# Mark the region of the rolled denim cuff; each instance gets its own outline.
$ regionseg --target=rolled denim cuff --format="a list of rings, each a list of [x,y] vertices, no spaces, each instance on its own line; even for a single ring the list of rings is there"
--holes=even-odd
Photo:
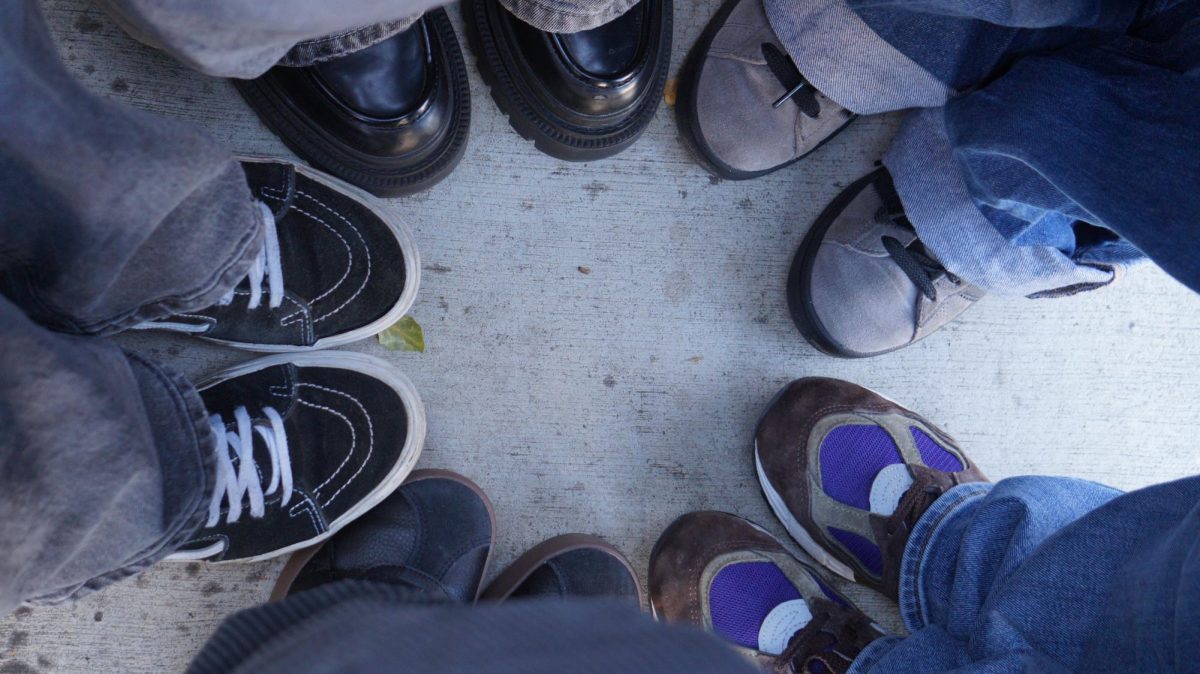
[[[590,29],[609,23],[623,14],[635,5],[639,0],[499,0],[500,4],[516,17],[542,31],[554,33],[572,33]]]
[[[902,558],[899,579],[899,610],[906,629],[913,632],[928,626],[925,603],[923,566],[928,558],[941,552],[952,552],[957,550],[959,539],[951,540],[952,551],[940,550],[938,546],[947,535],[943,525],[965,512],[964,507],[986,495],[992,488],[994,484],[977,482],[959,485],[951,489],[938,498],[920,518],[911,533]]]
[[[214,487],[214,439],[206,408],[194,387],[180,374],[131,352],[125,352],[132,374],[141,391],[155,444],[159,452],[164,510],[163,528],[157,540],[143,549],[136,551],[117,568],[79,584],[63,588],[25,600],[31,604],[52,604],[81,598],[143,571],[173,552],[194,536],[207,515],[207,504]]]
[[[948,271],[993,294],[1020,297],[1046,297],[1080,292],[1106,286],[1118,277],[1117,268],[1074,260],[1053,247],[1017,245],[1005,238],[985,216],[973,200],[946,132],[943,108],[913,111],[907,118],[884,159],[893,179],[906,214],[924,245]]]
[[[885,40],[864,22],[845,0],[764,0],[764,7],[772,28],[805,78],[833,101],[857,114],[873,114],[915,107],[934,107],[943,105],[955,92],[925,69]]]
[[[873,641],[859,653],[848,669],[846,674],[863,674],[870,671],[873,666],[883,658],[885,654],[905,638],[898,636],[888,636]]]
[[[419,14],[410,17],[368,26],[341,33],[302,42],[296,45],[279,61],[279,65],[290,67],[303,67],[329,60],[372,46],[401,32],[414,25],[421,15]]]

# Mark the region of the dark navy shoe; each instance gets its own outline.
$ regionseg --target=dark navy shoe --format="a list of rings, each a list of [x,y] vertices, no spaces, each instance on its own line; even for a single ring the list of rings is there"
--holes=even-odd
[[[516,560],[495,579],[481,595],[481,600],[500,601],[512,598],[554,597],[562,599],[603,598],[628,601],[641,606],[642,592],[635,573],[628,561],[617,549],[598,537],[581,534],[566,534],[549,539],[535,546]]]
[[[651,607],[658,619],[712,630],[769,671],[842,674],[867,644],[884,635],[883,630],[821,578],[814,569],[793,558],[776,538],[756,525],[735,515],[718,512],[693,512],[680,517],[665,530],[652,552],[650,566]]]
[[[464,0],[463,11],[468,35],[483,79],[489,86],[493,98],[519,135],[534,142],[537,149],[556,158],[572,161],[589,161],[611,156],[631,146],[648,126],[662,98],[670,61],[673,0],[642,0],[617,18],[593,29],[564,34],[541,31],[513,15],[496,0]]]
[[[311,353],[269,356],[234,367],[197,384],[213,433],[214,484],[204,525],[169,558],[177,560],[258,561],[322,542],[387,498],[409,476],[420,454],[426,430],[425,412],[413,384],[390,364],[364,354],[328,351]]]
[[[489,562],[495,535],[494,511],[489,499],[475,483],[456,473],[438,470],[416,471],[393,495],[321,546],[298,552],[286,565],[272,594],[273,600],[338,580],[368,580],[416,588],[433,596],[459,602],[472,602],[476,599]]]

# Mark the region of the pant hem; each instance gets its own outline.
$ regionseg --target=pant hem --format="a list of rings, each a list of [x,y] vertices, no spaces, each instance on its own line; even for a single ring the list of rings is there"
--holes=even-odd
[[[951,272],[994,295],[1023,297],[1040,294],[1052,294],[1062,289],[1093,289],[1110,284],[1116,276],[1110,268],[1078,263],[1053,247],[1016,245],[1004,238],[979,209],[972,198],[946,132],[942,108],[911,112],[884,158],[907,215],[923,244]]]
[[[891,45],[866,24],[845,0],[812,0],[806,3],[789,0],[764,0],[764,7],[772,28],[805,78],[833,101],[857,114],[873,114],[915,107],[935,107],[943,105],[956,92],[914,61]]]
[[[946,492],[922,515],[911,533],[902,558],[899,581],[899,610],[905,626],[912,633],[927,626],[923,586],[921,575],[922,565],[932,546],[933,541],[942,524],[957,513],[963,506],[986,495],[992,488],[994,484],[977,482],[959,485]]]
[[[157,542],[133,554],[123,566],[80,584],[26,600],[31,604],[52,604],[79,599],[119,581],[142,572],[168,555],[190,539],[202,524],[207,514],[207,501],[214,487],[214,472],[213,437],[207,411],[194,387],[181,375],[132,353],[126,352],[130,368],[142,376],[136,377],[143,390],[143,397],[167,401],[175,416],[169,419],[151,419],[155,442],[159,445],[160,464],[173,467],[163,480],[164,497],[182,499],[177,516],[165,528],[163,534]]]
[[[337,34],[309,40],[299,43],[290,49],[277,65],[288,67],[305,67],[336,58],[374,45],[396,35],[412,26],[420,19],[421,14],[397,20],[368,26]]]
[[[245,213],[250,224],[245,230],[226,259],[215,266],[215,271],[188,292],[152,299],[121,315],[85,322],[63,317],[67,314],[61,311],[54,312],[63,320],[69,322],[69,329],[80,334],[107,335],[122,331],[138,324],[208,307],[215,303],[246,276],[252,263],[261,249],[265,229],[260,209],[250,197],[241,165],[235,161],[231,161],[229,171],[236,172],[235,180],[240,182],[241,187],[247,194]]]
[[[639,0],[612,0],[599,10],[568,9],[562,6],[564,2],[548,3],[537,0],[499,0],[500,4],[512,14],[526,23],[542,31],[554,33],[572,33],[591,29],[609,23],[622,15],[636,4]]]

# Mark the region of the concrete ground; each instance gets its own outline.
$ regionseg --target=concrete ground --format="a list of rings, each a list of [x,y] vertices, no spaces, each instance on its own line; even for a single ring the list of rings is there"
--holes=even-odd
[[[643,573],[656,535],[676,516],[694,509],[720,509],[742,514],[784,536],[759,494],[749,450],[752,425],[779,386],[806,374],[842,377],[879,389],[944,425],[992,478],[1029,474],[1080,476],[1129,489],[1200,472],[1194,429],[1200,390],[1200,299],[1147,264],[1118,287],[1075,298],[1043,301],[987,299],[954,324],[915,347],[869,361],[849,362],[822,357],[800,338],[787,316],[782,283],[794,248],[820,209],[846,184],[866,172],[886,147],[897,118],[866,118],[797,167],[748,183],[712,179],[688,158],[665,106],[637,147],[614,159],[589,165],[563,163],[541,155],[510,130],[473,72],[473,129],[466,157],[454,176],[427,193],[391,202],[417,235],[424,266],[422,290],[412,315],[425,327],[426,353],[391,353],[369,340],[352,348],[389,359],[410,374],[424,397],[431,423],[421,466],[457,469],[478,481],[492,497],[499,515],[498,565],[554,533],[582,531],[603,535],[624,550]],[[0,672],[168,672],[181,670],[225,615],[265,600],[281,562],[252,564],[165,564],[71,606],[24,608],[0,622]],[[99,11],[82,0],[47,0],[46,12],[70,69],[99,94],[202,125],[235,152],[290,156],[223,81],[206,78],[127,38]],[[251,357],[183,338],[137,335],[120,340],[197,377]],[[719,3],[676,2],[675,67]],[[872,612],[895,625],[889,603],[865,590],[859,595]]]

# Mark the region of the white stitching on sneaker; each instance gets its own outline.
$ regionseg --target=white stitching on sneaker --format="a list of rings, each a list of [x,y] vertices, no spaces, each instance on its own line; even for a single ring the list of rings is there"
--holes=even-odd
[[[327,507],[363,470],[372,456],[374,443],[373,426],[370,415],[360,401],[354,396],[345,392],[314,384],[301,382],[296,386],[312,388],[348,398],[360,409],[366,421],[368,433],[368,444],[366,454],[358,468],[338,489],[335,493],[324,500],[321,507]],[[349,461],[357,442],[357,435],[352,424],[347,417],[336,410],[303,400],[297,399],[301,404],[328,411],[342,418],[350,428],[352,436],[352,448],[342,463],[320,486],[313,490],[315,496],[337,476]]]
[[[318,199],[298,189],[298,193],[316,203],[347,224],[363,244],[366,272],[361,285],[349,298],[336,308],[314,319],[314,322],[318,322],[340,311],[358,297],[368,284],[372,271],[372,265],[370,249],[358,227],[345,217]]]
[[[339,312],[355,300],[368,285],[372,272],[372,263],[370,249],[359,228],[345,216],[315,197],[302,190],[297,189],[294,195],[304,197],[322,207],[328,212],[344,222],[355,234],[362,244],[366,270],[363,280],[358,288],[343,302],[335,308],[314,318],[313,323],[319,322]],[[291,209],[295,210],[324,226],[340,238],[347,249],[349,257],[346,270],[341,279],[330,288],[310,302],[310,306],[315,306],[318,301],[326,297],[339,287],[348,276],[351,270],[353,258],[352,249],[347,241],[332,227],[324,220],[292,203]],[[268,193],[268,197],[282,202],[284,198]],[[263,192],[278,192],[280,191],[264,187]]]
[[[307,494],[300,493],[304,500],[292,506],[288,512],[290,517],[296,518],[300,510],[307,514],[313,527],[315,533],[321,533],[328,527],[322,528],[320,522],[322,521],[315,505]]]

